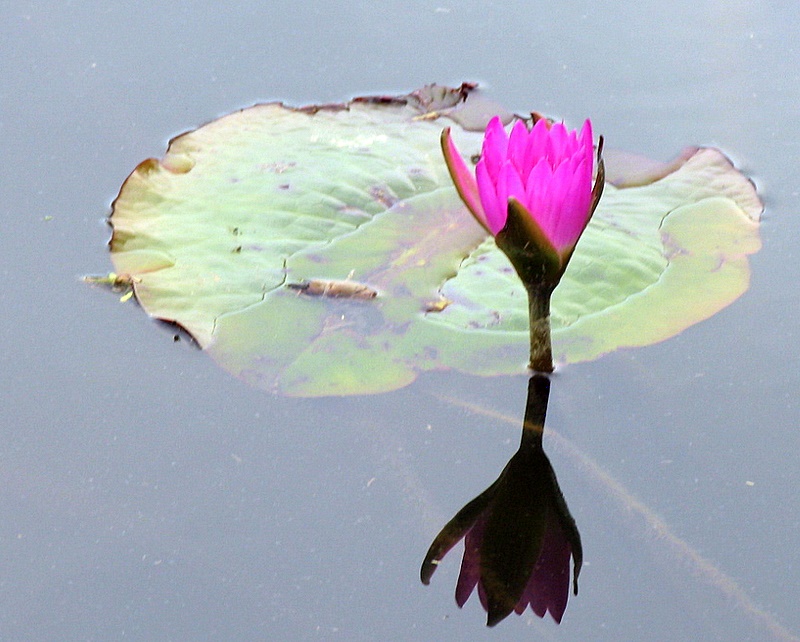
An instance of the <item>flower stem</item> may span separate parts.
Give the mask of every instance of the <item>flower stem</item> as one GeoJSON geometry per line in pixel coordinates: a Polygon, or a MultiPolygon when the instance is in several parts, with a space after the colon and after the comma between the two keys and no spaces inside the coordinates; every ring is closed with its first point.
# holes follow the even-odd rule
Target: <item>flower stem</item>
{"type": "Polygon", "coordinates": [[[554,369],[552,355],[550,325],[550,299],[553,288],[538,286],[527,286],[529,305],[530,337],[530,358],[529,369],[536,372],[551,373],[554,369]]]}

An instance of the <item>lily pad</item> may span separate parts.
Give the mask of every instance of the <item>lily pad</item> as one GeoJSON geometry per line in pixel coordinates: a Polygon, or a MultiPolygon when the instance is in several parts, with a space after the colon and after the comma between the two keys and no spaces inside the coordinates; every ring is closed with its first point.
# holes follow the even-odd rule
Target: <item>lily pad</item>
{"type": "MultiPolygon", "coordinates": [[[[456,90],[432,85],[405,96],[360,98],[347,104],[294,108],[278,103],[258,105],[223,117],[171,141],[164,159],[146,159],[127,179],[113,205],[111,250],[116,272],[129,278],[139,302],[151,316],[180,324],[222,367],[258,386],[289,395],[373,394],[407,385],[423,370],[449,368],[477,374],[523,373],[527,356],[527,300],[507,260],[464,208],[453,187],[439,148],[440,129],[449,125],[460,151],[477,154],[486,121],[499,112],[507,123],[513,117],[466,84],[456,90]]],[[[759,250],[758,220],[762,207],[753,187],[717,150],[699,148],[670,165],[638,170],[634,179],[610,170],[610,183],[553,299],[553,350],[559,364],[589,360],[619,348],[647,345],[667,338],[722,309],[747,289],[749,277],[748,254],[759,250]]]]}

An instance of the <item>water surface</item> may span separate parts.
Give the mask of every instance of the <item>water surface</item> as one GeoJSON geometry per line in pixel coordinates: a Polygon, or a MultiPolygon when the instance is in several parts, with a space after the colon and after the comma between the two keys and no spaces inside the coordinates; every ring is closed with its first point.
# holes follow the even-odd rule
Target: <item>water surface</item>
{"type": "Polygon", "coordinates": [[[5,640],[365,639],[770,640],[800,635],[796,603],[800,580],[798,473],[798,242],[796,161],[800,153],[797,11],[768,2],[678,2],[637,7],[624,3],[565,2],[549,9],[526,2],[349,2],[243,3],[235,9],[206,4],[18,3],[0,10],[2,39],[0,122],[4,169],[0,176],[0,304],[0,395],[0,509],[0,637],[5,640]],[[80,283],[81,274],[109,271],[104,218],[121,182],[140,160],[161,154],[169,137],[237,108],[276,98],[292,104],[338,101],[363,93],[403,92],[430,82],[480,80],[496,100],[519,111],[534,108],[578,124],[589,115],[609,145],[667,159],[688,144],[717,144],[753,175],[768,204],[762,227],[764,249],[752,259],[752,288],[730,308],[663,344],[569,367],[554,378],[545,444],[584,540],[585,560],[578,597],[571,599],[561,626],[526,614],[485,630],[485,615],[474,597],[460,611],[452,600],[461,551],[452,551],[427,588],[418,583],[418,569],[430,541],[452,514],[494,480],[518,444],[527,378],[484,379],[445,373],[429,375],[402,391],[364,399],[294,400],[271,397],[227,376],[204,355],[113,296],[80,283]],[[464,407],[464,401],[510,417],[509,421],[464,407]]]}

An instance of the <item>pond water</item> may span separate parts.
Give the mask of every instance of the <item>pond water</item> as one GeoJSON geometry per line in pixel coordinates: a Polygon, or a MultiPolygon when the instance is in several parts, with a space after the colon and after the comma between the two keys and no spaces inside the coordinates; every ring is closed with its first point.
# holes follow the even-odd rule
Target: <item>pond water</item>
{"type": "Polygon", "coordinates": [[[564,2],[549,10],[529,2],[241,2],[236,9],[176,3],[13,3],[0,9],[2,41],[0,128],[2,150],[0,244],[1,361],[0,446],[0,637],[4,640],[406,639],[721,640],[796,640],[800,634],[799,466],[800,294],[797,160],[800,156],[800,56],[794,44],[800,20],[792,2],[687,0],[658,4],[564,2]],[[609,145],[666,160],[688,144],[719,145],[755,180],[768,204],[762,224],[763,250],[752,258],[751,289],[731,307],[665,343],[566,368],[553,378],[545,445],[583,539],[584,559],[579,595],[571,598],[562,622],[515,614],[490,630],[475,595],[460,611],[453,600],[461,549],[452,550],[426,588],[419,582],[419,567],[432,538],[453,514],[494,480],[517,448],[528,378],[483,379],[448,373],[429,374],[403,390],[381,396],[316,400],[276,398],[229,377],[203,354],[116,297],[80,282],[83,274],[109,271],[107,208],[127,174],[144,158],[161,155],[169,137],[240,107],[277,98],[292,104],[339,101],[364,93],[405,92],[429,82],[456,83],[479,80],[492,98],[516,110],[535,108],[576,124],[589,115],[609,145]]]}

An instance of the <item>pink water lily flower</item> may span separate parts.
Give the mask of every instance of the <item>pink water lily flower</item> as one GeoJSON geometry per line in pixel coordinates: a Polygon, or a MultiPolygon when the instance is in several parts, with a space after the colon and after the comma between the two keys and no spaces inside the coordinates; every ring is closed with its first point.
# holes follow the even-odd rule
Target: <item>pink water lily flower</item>
{"type": "Polygon", "coordinates": [[[508,136],[499,117],[492,118],[486,128],[481,155],[473,175],[452,141],[449,128],[443,131],[441,141],[445,161],[460,197],[478,222],[495,237],[496,246],[505,253],[526,288],[529,301],[530,335],[530,370],[542,372],[553,372],[553,364],[550,331],[550,298],[564,273],[578,241],[598,204],[604,185],[604,167],[602,159],[602,136],[598,144],[596,173],[594,169],[594,151],[591,122],[586,120],[580,132],[567,130],[561,123],[552,124],[541,116],[533,115],[534,126],[530,130],[524,121],[518,119],[508,136]]]}
{"type": "Polygon", "coordinates": [[[447,165],[459,194],[478,222],[496,237],[506,226],[510,208],[518,208],[533,224],[533,236],[540,237],[536,243],[550,246],[541,249],[556,253],[563,268],[597,205],[602,189],[601,171],[593,187],[594,153],[591,121],[586,120],[580,131],[568,131],[562,123],[551,124],[543,117],[538,118],[530,131],[524,121],[518,120],[508,135],[499,117],[494,117],[487,125],[480,159],[475,168],[474,176],[465,163],[453,142],[448,128],[443,132],[442,147],[447,165]]]}

